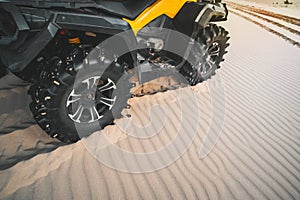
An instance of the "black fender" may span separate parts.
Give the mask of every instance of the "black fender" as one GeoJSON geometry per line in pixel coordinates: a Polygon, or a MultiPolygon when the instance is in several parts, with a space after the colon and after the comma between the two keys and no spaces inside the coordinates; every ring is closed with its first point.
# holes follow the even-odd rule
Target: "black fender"
{"type": "Polygon", "coordinates": [[[202,2],[198,2],[196,3],[186,3],[180,11],[175,17],[173,22],[176,29],[177,30],[189,36],[192,36],[194,31],[195,32],[199,31],[199,29],[206,27],[210,22],[225,21],[227,20],[228,12],[228,10],[225,3],[212,3],[202,2]]]}
{"type": "Polygon", "coordinates": [[[201,10],[195,20],[195,23],[199,24],[202,28],[206,27],[209,22],[226,21],[227,19],[228,14],[228,10],[226,4],[218,3],[216,4],[205,4],[205,5],[201,10]]]}

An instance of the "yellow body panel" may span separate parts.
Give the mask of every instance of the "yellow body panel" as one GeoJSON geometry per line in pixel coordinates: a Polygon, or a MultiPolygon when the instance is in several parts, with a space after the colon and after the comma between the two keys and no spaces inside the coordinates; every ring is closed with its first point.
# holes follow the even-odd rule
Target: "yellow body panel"
{"type": "Polygon", "coordinates": [[[124,19],[124,20],[128,22],[133,30],[134,33],[137,34],[137,32],[150,22],[160,16],[164,14],[173,19],[176,15],[181,9],[185,3],[190,2],[197,2],[197,0],[159,0],[146,9],[134,20],[124,19]]]}

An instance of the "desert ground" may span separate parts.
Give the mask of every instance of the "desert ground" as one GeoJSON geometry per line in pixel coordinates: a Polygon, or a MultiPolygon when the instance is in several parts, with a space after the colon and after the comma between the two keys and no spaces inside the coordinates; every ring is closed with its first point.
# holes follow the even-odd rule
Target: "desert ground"
{"type": "MultiPolygon", "coordinates": [[[[130,99],[130,108],[124,111],[130,118],[117,119],[114,125],[108,126],[102,131],[71,145],[64,145],[58,141],[47,136],[34,121],[28,108],[30,99],[27,94],[28,84],[9,74],[0,79],[0,199],[300,199],[300,41],[300,19],[271,11],[261,12],[262,8],[247,8],[245,4],[238,4],[234,1],[228,1],[230,14],[228,21],[219,23],[230,32],[230,46],[221,67],[212,79],[197,85],[130,99]],[[139,159],[129,161],[123,156],[115,156],[112,152],[106,163],[93,153],[109,151],[110,146],[116,146],[127,151],[141,154],[162,149],[175,138],[180,129],[180,134],[191,136],[186,149],[170,162],[159,168],[160,163],[172,156],[170,152],[156,162],[147,157],[141,164],[139,159]],[[139,139],[131,135],[150,135],[154,132],[159,133],[147,140],[139,139]],[[104,145],[97,139],[103,135],[109,139],[111,145],[104,145]],[[216,144],[203,154],[203,145],[212,141],[216,144]],[[120,170],[110,166],[108,162],[123,163],[120,170]],[[124,134],[124,130],[131,130],[132,134],[124,134]],[[137,167],[133,173],[126,169],[137,167]],[[145,173],[136,173],[145,169],[145,173]]],[[[180,145],[175,146],[175,151],[180,151],[180,145]]]]}

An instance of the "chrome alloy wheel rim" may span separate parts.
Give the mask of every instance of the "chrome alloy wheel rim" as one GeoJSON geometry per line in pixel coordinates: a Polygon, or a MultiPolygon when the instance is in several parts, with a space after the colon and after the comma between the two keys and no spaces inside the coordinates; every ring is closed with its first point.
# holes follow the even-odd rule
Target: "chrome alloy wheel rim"
{"type": "Polygon", "coordinates": [[[205,75],[210,74],[216,64],[217,57],[219,56],[220,52],[220,46],[218,42],[214,42],[206,48],[199,62],[197,69],[198,75],[202,77],[207,76],[205,75]]]}
{"type": "Polygon", "coordinates": [[[69,118],[73,121],[79,123],[92,123],[101,119],[106,111],[111,110],[116,102],[117,96],[112,96],[113,92],[116,88],[116,84],[109,78],[102,80],[100,76],[94,76],[84,80],[74,88],[69,95],[65,105],[68,113],[69,118]]]}

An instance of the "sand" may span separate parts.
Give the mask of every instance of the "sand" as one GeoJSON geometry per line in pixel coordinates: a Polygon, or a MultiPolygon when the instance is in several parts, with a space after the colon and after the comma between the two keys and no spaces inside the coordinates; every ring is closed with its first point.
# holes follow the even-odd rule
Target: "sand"
{"type": "MultiPolygon", "coordinates": [[[[125,111],[130,114],[133,124],[126,128],[132,132],[125,134],[120,127],[125,118],[116,121],[116,125],[106,127],[102,133],[113,143],[108,146],[98,140],[101,134],[97,133],[72,145],[63,146],[58,141],[49,138],[32,121],[25,105],[17,106],[15,110],[9,110],[1,103],[1,116],[8,115],[17,122],[1,125],[0,146],[1,150],[0,165],[0,199],[149,199],[300,199],[300,76],[300,50],[277,36],[235,15],[230,15],[229,21],[221,24],[231,33],[231,44],[222,67],[213,79],[199,85],[132,99],[130,100],[131,108],[125,111]],[[187,121],[181,135],[194,136],[190,145],[176,160],[163,168],[146,173],[128,173],[113,169],[95,159],[95,154],[91,154],[91,150],[104,151],[113,145],[129,151],[139,153],[151,152],[165,147],[176,135],[182,124],[180,125],[182,112],[180,108],[184,108],[184,117],[187,121]],[[215,145],[203,159],[199,158],[199,152],[205,140],[212,140],[220,126],[222,131],[215,145]],[[153,130],[159,133],[146,141],[131,136],[135,134],[151,135],[153,130]],[[23,109],[24,116],[16,114],[18,109],[23,109]],[[182,101],[181,107],[176,103],[178,98],[182,101]],[[146,131],[141,131],[141,127],[147,127],[146,131]],[[213,111],[222,114],[214,116],[213,111]],[[208,134],[211,126],[213,134],[208,134]],[[210,97],[214,91],[214,99],[210,97]],[[225,96],[221,95],[224,90],[225,96]]],[[[19,95],[14,90],[26,91],[18,86],[1,91],[1,101],[5,102],[8,96],[18,96],[21,104],[28,100],[24,93],[19,95]]],[[[127,166],[142,168],[145,163],[140,163],[136,160],[131,162],[122,157],[118,160],[111,154],[110,160],[123,163],[127,166]]],[[[165,157],[160,157],[157,163],[150,159],[143,161],[152,168],[172,156],[172,151],[165,157]]],[[[177,145],[174,150],[179,152],[181,146],[177,145]]]]}
{"type": "Polygon", "coordinates": [[[281,14],[292,17],[300,18],[300,11],[299,13],[300,5],[300,1],[298,0],[290,0],[288,1],[293,3],[291,4],[284,4],[284,0],[224,0],[224,2],[231,2],[249,6],[257,8],[276,13],[281,14]]]}

